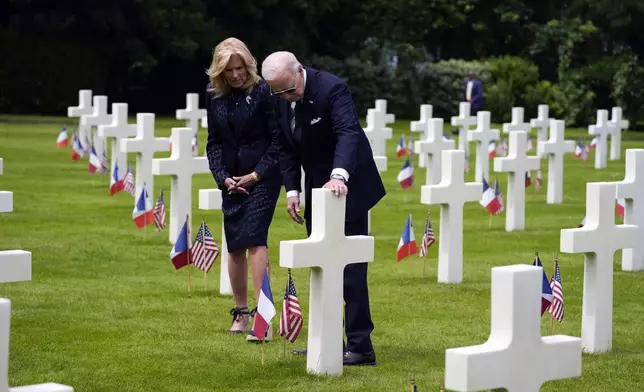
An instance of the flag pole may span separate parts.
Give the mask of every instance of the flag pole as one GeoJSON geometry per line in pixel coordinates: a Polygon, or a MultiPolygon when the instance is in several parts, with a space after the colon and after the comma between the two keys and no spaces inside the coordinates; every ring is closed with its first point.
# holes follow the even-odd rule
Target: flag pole
{"type": "Polygon", "coordinates": [[[265,358],[264,346],[264,342],[265,336],[261,341],[261,365],[264,366],[265,358]]]}
{"type": "MultiPolygon", "coordinates": [[[[205,270],[203,271],[204,275],[204,292],[207,292],[207,274],[205,270]]],[[[202,223],[204,226],[204,233],[205,231],[205,217],[202,217],[202,223]]],[[[205,232],[204,235],[205,237],[205,232]]],[[[214,265],[214,260],[213,263],[214,265]]]]}
{"type": "Polygon", "coordinates": [[[190,247],[189,241],[190,237],[190,233],[189,214],[187,214],[186,217],[186,234],[187,236],[186,241],[188,258],[187,273],[187,283],[188,291],[190,294],[191,290],[191,282],[190,265],[192,264],[191,260],[190,247]]]}
{"type": "Polygon", "coordinates": [[[414,392],[415,379],[414,378],[413,374],[411,374],[410,377],[410,391],[413,392],[414,392]]]}
{"type": "Polygon", "coordinates": [[[492,214],[490,214],[489,217],[489,222],[488,227],[491,228],[492,226],[492,214]]]}

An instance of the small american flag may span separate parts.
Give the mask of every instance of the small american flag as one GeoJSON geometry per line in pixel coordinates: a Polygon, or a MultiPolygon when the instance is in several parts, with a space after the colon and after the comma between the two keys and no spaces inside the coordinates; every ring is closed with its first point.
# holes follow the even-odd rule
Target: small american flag
{"type": "Polygon", "coordinates": [[[207,273],[214,263],[219,253],[218,247],[208,227],[204,221],[198,230],[197,235],[191,249],[192,263],[199,269],[207,273]]]}
{"type": "Polygon", "coordinates": [[[131,166],[128,162],[128,168],[123,181],[124,189],[125,191],[129,193],[134,197],[135,195],[135,189],[134,178],[132,172],[131,166]]]}
{"type": "Polygon", "coordinates": [[[107,174],[109,170],[107,157],[105,148],[103,148],[103,151],[100,158],[100,172],[102,175],[106,175],[107,174]]]}
{"type": "Polygon", "coordinates": [[[424,258],[427,254],[427,251],[430,246],[435,243],[435,237],[433,229],[431,223],[429,214],[428,214],[426,222],[425,230],[423,236],[421,244],[420,252],[420,256],[424,258]]]}
{"type": "Polygon", "coordinates": [[[541,170],[538,170],[536,174],[535,188],[535,192],[537,192],[540,188],[542,184],[542,175],[541,170]]]}
{"type": "Polygon", "coordinates": [[[163,190],[160,195],[156,202],[154,209],[154,218],[156,227],[160,231],[164,229],[166,225],[166,215],[164,201],[163,190]]]}
{"type": "Polygon", "coordinates": [[[550,283],[553,295],[553,300],[548,310],[557,321],[562,322],[564,313],[564,300],[563,291],[559,266],[558,262],[555,262],[555,273],[550,283]]]}
{"type": "Polygon", "coordinates": [[[303,326],[303,319],[298,298],[297,298],[295,286],[290,273],[289,273],[287,286],[284,297],[282,309],[279,322],[278,334],[293,343],[297,338],[303,326]]]}

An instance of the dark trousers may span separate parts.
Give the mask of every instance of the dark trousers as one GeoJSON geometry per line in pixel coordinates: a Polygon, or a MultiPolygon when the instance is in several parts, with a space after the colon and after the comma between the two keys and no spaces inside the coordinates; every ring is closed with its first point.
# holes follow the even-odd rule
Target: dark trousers
{"type": "MultiPolygon", "coordinates": [[[[344,274],[344,279],[343,292],[345,304],[345,331],[347,338],[345,350],[358,353],[367,353],[373,350],[373,348],[370,336],[374,328],[370,312],[369,298],[367,276],[368,263],[364,262],[360,263],[349,264],[345,267],[344,274]]],[[[368,235],[368,215],[364,213],[364,216],[349,222],[345,222],[345,236],[360,235],[368,235]]],[[[306,224],[307,233],[310,237],[311,231],[311,222],[307,219],[306,224]]]]}

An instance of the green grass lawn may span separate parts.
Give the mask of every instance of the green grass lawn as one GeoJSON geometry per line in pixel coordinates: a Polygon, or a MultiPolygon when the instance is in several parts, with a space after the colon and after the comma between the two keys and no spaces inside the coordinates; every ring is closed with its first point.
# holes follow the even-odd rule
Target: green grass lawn
{"type": "MultiPolygon", "coordinates": [[[[372,228],[376,241],[375,261],[370,265],[369,282],[375,330],[373,336],[379,367],[345,368],[342,378],[318,377],[306,374],[306,358],[290,356],[290,349],[305,347],[307,323],[296,344],[287,343],[287,356],[280,336],[265,346],[265,366],[260,365],[260,346],[246,343],[244,336],[229,336],[231,298],[218,295],[219,267],[212,268],[205,291],[203,273],[192,270],[192,294],[186,290],[186,270],[175,271],[169,259],[168,232],[138,231],[131,219],[134,199],[125,193],[108,197],[109,178],[87,173],[87,160],[71,162],[69,149],[55,148],[59,125],[0,123],[0,157],[4,158],[4,175],[0,177],[0,189],[14,192],[14,212],[0,215],[0,249],[23,249],[33,252],[33,282],[0,284],[0,295],[13,301],[9,377],[10,385],[16,386],[50,381],[70,385],[80,392],[323,391],[409,391],[408,378],[414,373],[419,391],[438,391],[444,377],[444,355],[445,349],[485,343],[490,331],[490,269],[495,266],[532,263],[534,250],[538,249],[549,277],[552,273],[552,257],[559,248],[560,229],[576,227],[585,214],[585,183],[624,179],[624,160],[609,163],[606,170],[593,169],[594,152],[587,161],[574,160],[569,153],[565,161],[564,205],[546,205],[547,160],[542,160],[544,183],[539,193],[532,187],[526,191],[526,231],[505,233],[505,215],[495,216],[489,229],[489,214],[477,203],[466,204],[464,215],[464,283],[456,285],[437,284],[437,244],[430,249],[423,278],[423,259],[414,256],[396,264],[396,249],[407,215],[412,213],[416,239],[421,237],[428,208],[420,203],[420,188],[425,178],[424,169],[416,170],[417,184],[405,195],[395,180],[403,160],[395,158],[395,145],[401,132],[409,135],[409,121],[398,121],[393,139],[388,142],[389,170],[382,175],[389,194],[372,212],[372,228]]],[[[644,325],[643,274],[621,272],[621,253],[615,254],[613,352],[601,355],[583,355],[583,377],[544,384],[543,391],[638,391],[644,383],[644,325]]],[[[559,255],[566,306],[564,323],[556,325],[554,333],[580,336],[583,275],[583,255],[559,255]]],[[[306,237],[304,229],[288,220],[282,194],[273,222],[269,239],[273,293],[279,313],[287,272],[278,266],[279,241],[306,237]]],[[[209,173],[193,177],[194,234],[204,216],[219,243],[221,214],[216,211],[201,211],[197,209],[198,189],[216,187],[209,173]]],[[[308,318],[308,270],[294,270],[293,275],[303,309],[308,318]]],[[[182,123],[170,118],[157,121],[158,136],[165,136],[182,123]]],[[[623,148],[644,147],[644,134],[625,133],[623,148]]],[[[153,201],[161,188],[169,190],[170,177],[156,177],[153,201]]],[[[435,232],[440,236],[439,206],[430,207],[435,232]]],[[[568,131],[568,139],[591,139],[582,129],[568,131]]],[[[507,174],[497,174],[507,201],[507,174]]],[[[549,334],[549,313],[542,318],[542,334],[549,334]]],[[[474,180],[474,158],[472,154],[468,179],[474,180]]],[[[205,146],[205,131],[201,132],[200,147],[205,146]]]]}

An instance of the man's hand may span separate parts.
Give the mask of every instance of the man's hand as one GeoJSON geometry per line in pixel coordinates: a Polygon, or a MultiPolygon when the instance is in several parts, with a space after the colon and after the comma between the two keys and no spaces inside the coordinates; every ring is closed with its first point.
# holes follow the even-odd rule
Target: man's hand
{"type": "Polygon", "coordinates": [[[303,219],[299,216],[300,210],[300,200],[298,196],[292,196],[287,199],[287,211],[294,222],[301,224],[303,223],[303,219]]]}
{"type": "Polygon", "coordinates": [[[344,196],[348,194],[348,189],[346,185],[342,180],[333,178],[335,179],[332,179],[323,186],[324,188],[329,189],[337,196],[339,197],[344,196]]]}

